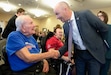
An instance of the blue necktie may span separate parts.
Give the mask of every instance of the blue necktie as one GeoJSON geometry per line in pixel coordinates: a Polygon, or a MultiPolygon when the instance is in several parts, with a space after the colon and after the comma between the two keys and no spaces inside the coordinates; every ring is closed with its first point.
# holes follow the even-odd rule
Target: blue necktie
{"type": "Polygon", "coordinates": [[[71,22],[73,21],[70,21],[69,24],[69,30],[68,43],[68,57],[71,58],[72,54],[71,55],[72,49],[72,26],[71,22]]]}

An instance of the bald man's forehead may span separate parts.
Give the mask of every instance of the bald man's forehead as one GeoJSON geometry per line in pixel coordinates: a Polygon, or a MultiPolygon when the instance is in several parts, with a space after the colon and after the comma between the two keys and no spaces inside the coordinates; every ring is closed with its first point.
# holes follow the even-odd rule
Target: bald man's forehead
{"type": "Polygon", "coordinates": [[[59,9],[57,6],[52,10],[55,12],[57,12],[59,9]]]}

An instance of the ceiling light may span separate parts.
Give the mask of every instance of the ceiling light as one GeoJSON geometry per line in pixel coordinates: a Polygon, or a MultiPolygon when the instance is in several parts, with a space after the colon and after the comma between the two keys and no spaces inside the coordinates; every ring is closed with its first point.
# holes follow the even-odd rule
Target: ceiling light
{"type": "Polygon", "coordinates": [[[21,4],[18,4],[18,6],[21,6],[21,4]]]}
{"type": "Polygon", "coordinates": [[[74,0],[80,2],[86,1],[84,0],[74,0]]]}
{"type": "Polygon", "coordinates": [[[42,3],[51,7],[52,8],[54,8],[57,3],[63,1],[67,2],[65,1],[67,0],[42,0],[42,3]]]}
{"type": "Polygon", "coordinates": [[[37,0],[36,0],[34,1],[39,1],[37,0]]]}
{"type": "Polygon", "coordinates": [[[28,11],[33,14],[37,17],[44,16],[42,15],[49,14],[45,11],[40,9],[32,9],[28,11]]]}
{"type": "Polygon", "coordinates": [[[3,10],[7,12],[10,12],[11,10],[11,8],[9,7],[3,7],[3,10]]]}
{"type": "Polygon", "coordinates": [[[8,3],[0,3],[0,6],[4,11],[9,12],[16,7],[14,7],[14,6],[8,3]]]}

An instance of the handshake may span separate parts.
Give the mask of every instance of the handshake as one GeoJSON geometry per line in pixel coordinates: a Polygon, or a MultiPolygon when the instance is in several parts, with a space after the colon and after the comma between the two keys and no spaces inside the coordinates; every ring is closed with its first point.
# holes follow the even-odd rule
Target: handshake
{"type": "Polygon", "coordinates": [[[50,56],[50,58],[58,59],[58,58],[60,55],[59,51],[54,49],[49,49],[48,52],[50,56]]]}
{"type": "MultiPolygon", "coordinates": [[[[57,59],[60,57],[60,53],[59,50],[51,49],[49,49],[48,52],[50,58],[57,59]]],[[[64,61],[74,64],[74,62],[67,56],[62,55],[61,57],[64,61]]]]}

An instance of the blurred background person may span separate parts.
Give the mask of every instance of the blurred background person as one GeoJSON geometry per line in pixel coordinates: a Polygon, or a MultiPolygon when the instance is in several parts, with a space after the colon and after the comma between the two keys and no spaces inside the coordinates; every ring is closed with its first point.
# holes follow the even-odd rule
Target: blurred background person
{"type": "Polygon", "coordinates": [[[0,41],[2,38],[1,33],[2,35],[2,30],[3,30],[1,26],[0,27],[0,41]]]}
{"type": "Polygon", "coordinates": [[[3,39],[4,38],[7,38],[10,32],[15,31],[16,30],[15,19],[19,16],[24,14],[25,12],[26,11],[22,8],[21,8],[17,9],[17,10],[16,14],[12,17],[10,19],[8,22],[8,23],[5,28],[2,34],[3,39]]]}
{"type": "Polygon", "coordinates": [[[40,47],[42,50],[43,52],[45,50],[45,46],[44,48],[45,44],[45,41],[47,33],[44,31],[42,31],[39,36],[40,46],[40,47]]]}
{"type": "Polygon", "coordinates": [[[101,20],[106,24],[109,26],[109,30],[108,35],[106,40],[107,40],[109,47],[109,48],[106,53],[106,63],[102,65],[100,75],[108,75],[109,70],[110,66],[111,56],[111,25],[107,24],[108,22],[108,17],[107,13],[103,11],[99,11],[97,14],[97,17],[101,19],[99,20],[101,20]]]}
{"type": "Polygon", "coordinates": [[[47,40],[51,38],[53,35],[54,37],[54,33],[52,31],[48,31],[48,32],[45,39],[44,46],[44,50],[41,51],[43,52],[47,52],[46,48],[46,44],[47,40]]]}
{"type": "Polygon", "coordinates": [[[35,34],[33,34],[33,36],[35,39],[37,41],[39,37],[39,29],[37,25],[35,28],[35,34]]]}

